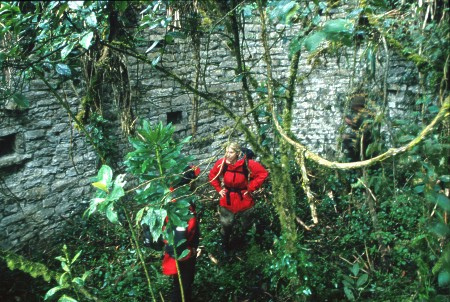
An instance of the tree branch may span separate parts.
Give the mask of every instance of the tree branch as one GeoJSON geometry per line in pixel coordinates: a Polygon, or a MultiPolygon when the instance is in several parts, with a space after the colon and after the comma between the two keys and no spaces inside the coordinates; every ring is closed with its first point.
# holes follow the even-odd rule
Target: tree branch
{"type": "Polygon", "coordinates": [[[343,163],[330,161],[310,151],[295,138],[291,138],[282,128],[277,119],[275,111],[272,112],[274,123],[279,134],[290,144],[296,148],[301,152],[305,151],[305,157],[312,160],[318,164],[329,168],[345,170],[361,168],[370,166],[412,149],[413,147],[417,145],[429,134],[433,131],[435,126],[436,126],[450,114],[449,110],[450,108],[450,97],[448,95],[438,113],[430,124],[423,129],[417,137],[405,145],[397,148],[391,148],[384,153],[370,159],[362,161],[349,163],[343,163]]]}

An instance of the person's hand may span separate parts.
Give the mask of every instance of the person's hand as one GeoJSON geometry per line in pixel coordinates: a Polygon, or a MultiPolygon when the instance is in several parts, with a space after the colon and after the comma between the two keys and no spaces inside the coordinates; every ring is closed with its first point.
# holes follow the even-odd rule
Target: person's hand
{"type": "Polygon", "coordinates": [[[226,190],[224,187],[219,193],[220,196],[223,197],[226,195],[226,190]]]}

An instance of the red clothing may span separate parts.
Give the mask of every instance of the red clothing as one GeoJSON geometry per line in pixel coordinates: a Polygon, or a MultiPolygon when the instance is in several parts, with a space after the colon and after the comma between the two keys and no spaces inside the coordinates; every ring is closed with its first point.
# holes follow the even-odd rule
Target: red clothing
{"type": "MultiPolygon", "coordinates": [[[[193,246],[193,242],[195,242],[199,235],[198,230],[197,219],[195,215],[195,211],[193,212],[194,216],[188,221],[188,224],[186,233],[187,237],[187,249],[189,249],[189,254],[183,258],[177,261],[184,261],[192,257],[196,257],[196,246],[193,246]]],[[[163,274],[168,275],[176,275],[177,273],[175,259],[170,256],[167,252],[164,252],[164,255],[162,263],[162,268],[163,274]]],[[[164,242],[167,244],[167,241],[164,242]]],[[[191,210],[192,213],[192,207],[191,210]]]]}
{"type": "Polygon", "coordinates": [[[221,182],[221,178],[223,178],[224,187],[228,191],[229,197],[229,205],[228,203],[226,195],[220,199],[220,206],[226,208],[232,212],[235,213],[251,208],[254,204],[251,194],[243,194],[247,192],[251,193],[261,187],[268,175],[267,170],[262,165],[257,162],[252,160],[248,160],[247,163],[249,175],[249,182],[244,175],[244,168],[245,160],[243,159],[238,160],[235,164],[225,164],[227,167],[226,171],[223,171],[222,166],[225,161],[225,157],[217,161],[209,173],[210,184],[219,192],[222,190],[221,182]]]}

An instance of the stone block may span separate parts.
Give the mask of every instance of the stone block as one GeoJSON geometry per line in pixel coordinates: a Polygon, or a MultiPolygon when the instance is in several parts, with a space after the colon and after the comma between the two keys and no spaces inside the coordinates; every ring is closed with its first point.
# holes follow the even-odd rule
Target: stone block
{"type": "Polygon", "coordinates": [[[32,218],[36,221],[42,221],[51,219],[55,212],[55,209],[53,208],[43,208],[45,209],[41,209],[35,213],[34,214],[32,218]]]}
{"type": "Polygon", "coordinates": [[[26,141],[33,140],[41,139],[46,135],[46,131],[44,130],[32,130],[30,131],[26,131],[25,134],[25,139],[26,141]]]}
{"type": "Polygon", "coordinates": [[[71,187],[77,183],[77,180],[75,179],[71,180],[65,179],[65,174],[60,177],[63,179],[55,181],[51,186],[51,191],[54,192],[59,192],[71,187]]]}
{"type": "Polygon", "coordinates": [[[2,229],[7,226],[12,224],[17,223],[25,219],[23,213],[19,212],[18,212],[11,215],[3,217],[0,222],[0,229],[2,229]]]}

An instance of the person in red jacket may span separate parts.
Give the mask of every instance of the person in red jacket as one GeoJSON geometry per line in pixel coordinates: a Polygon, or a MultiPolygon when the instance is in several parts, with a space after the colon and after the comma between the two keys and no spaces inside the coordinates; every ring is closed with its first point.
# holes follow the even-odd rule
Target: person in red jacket
{"type": "MultiPolygon", "coordinates": [[[[164,253],[162,263],[162,270],[163,274],[173,277],[173,287],[171,301],[176,302],[182,301],[181,290],[175,258],[174,248],[176,250],[176,254],[179,258],[184,250],[188,250],[188,254],[182,258],[178,260],[178,266],[182,282],[184,297],[186,302],[192,301],[192,286],[195,275],[195,267],[196,263],[197,249],[199,242],[199,228],[194,204],[190,202],[189,210],[192,216],[188,221],[187,227],[176,227],[174,231],[174,239],[175,247],[169,244],[167,240],[162,240],[159,238],[156,244],[151,244],[152,240],[148,225],[144,225],[144,245],[152,247],[156,249],[160,249],[164,243],[164,253]],[[185,239],[184,243],[178,244],[182,239],[185,239]]],[[[193,166],[189,166],[183,174],[183,178],[175,187],[169,188],[172,192],[178,187],[185,185],[191,185],[192,181],[200,174],[200,168],[193,166]]],[[[166,216],[164,228],[168,227],[169,218],[166,216]]],[[[173,202],[178,201],[174,198],[173,202]]]]}
{"type": "Polygon", "coordinates": [[[254,205],[254,201],[251,193],[260,188],[268,176],[268,172],[262,165],[255,161],[247,158],[242,152],[239,144],[232,142],[227,145],[226,150],[225,157],[218,160],[210,171],[209,176],[210,183],[220,195],[219,207],[222,241],[222,245],[225,253],[227,253],[231,247],[231,234],[235,225],[239,225],[242,229],[241,232],[245,233],[248,228],[251,224],[250,213],[251,215],[251,209],[254,205]]]}
{"type": "MultiPolygon", "coordinates": [[[[189,211],[192,215],[188,222],[187,227],[176,227],[174,234],[175,247],[168,244],[167,240],[164,241],[165,245],[165,250],[162,262],[162,268],[163,274],[168,275],[173,277],[173,288],[171,301],[175,302],[182,301],[181,289],[177,271],[174,249],[176,249],[176,254],[179,258],[184,250],[188,249],[188,254],[181,259],[177,260],[182,282],[184,297],[186,302],[192,301],[192,286],[195,275],[195,268],[197,252],[197,248],[199,243],[199,228],[194,204],[190,203],[189,211]],[[185,238],[187,240],[177,247],[176,244],[185,238]]],[[[191,185],[192,181],[200,174],[200,169],[195,166],[190,166],[183,174],[182,180],[175,186],[178,187],[185,185],[191,185]]],[[[166,225],[168,221],[168,217],[166,217],[166,225]]],[[[175,188],[170,188],[172,192],[175,188]]]]}

